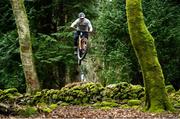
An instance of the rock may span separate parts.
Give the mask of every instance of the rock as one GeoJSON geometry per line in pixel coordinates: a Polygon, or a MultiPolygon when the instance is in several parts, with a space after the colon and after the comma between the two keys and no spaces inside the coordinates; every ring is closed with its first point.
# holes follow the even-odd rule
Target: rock
{"type": "Polygon", "coordinates": [[[131,106],[140,105],[141,104],[141,100],[128,100],[128,105],[131,106]]]}

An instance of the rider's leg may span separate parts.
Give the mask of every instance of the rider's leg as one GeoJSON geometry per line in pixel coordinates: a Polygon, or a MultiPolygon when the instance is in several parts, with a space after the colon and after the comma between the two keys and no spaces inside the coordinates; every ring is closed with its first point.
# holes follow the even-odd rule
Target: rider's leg
{"type": "Polygon", "coordinates": [[[83,36],[88,39],[88,32],[83,32],[83,36]]]}

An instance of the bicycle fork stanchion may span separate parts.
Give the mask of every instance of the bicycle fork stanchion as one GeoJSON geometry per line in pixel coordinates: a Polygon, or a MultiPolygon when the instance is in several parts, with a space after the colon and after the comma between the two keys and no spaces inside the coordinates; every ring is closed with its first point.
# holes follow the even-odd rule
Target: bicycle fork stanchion
{"type": "Polygon", "coordinates": [[[84,71],[85,71],[85,68],[82,64],[80,67],[79,65],[80,71],[80,80],[83,82],[87,81],[86,74],[84,71]]]}
{"type": "Polygon", "coordinates": [[[81,81],[84,81],[84,74],[82,68],[80,66],[80,77],[81,81]]]}

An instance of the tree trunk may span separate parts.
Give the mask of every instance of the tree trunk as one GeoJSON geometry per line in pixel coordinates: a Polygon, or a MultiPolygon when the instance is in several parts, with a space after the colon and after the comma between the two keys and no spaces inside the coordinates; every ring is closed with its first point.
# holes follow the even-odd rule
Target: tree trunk
{"type": "Polygon", "coordinates": [[[29,26],[26,11],[24,5],[24,0],[11,0],[11,3],[13,11],[15,18],[16,23],[19,37],[20,50],[20,54],[22,63],[25,76],[26,82],[26,90],[27,88],[26,92],[28,93],[32,93],[40,88],[37,75],[36,72],[35,67],[33,62],[32,49],[31,43],[30,34],[29,26]]]}
{"type": "Polygon", "coordinates": [[[153,38],[147,29],[147,28],[144,22],[143,15],[142,11],[141,0],[126,0],[126,7],[127,13],[128,27],[132,44],[133,46],[141,68],[143,76],[146,94],[146,104],[145,104],[148,111],[155,112],[160,112],[166,110],[173,110],[173,108],[170,103],[165,89],[164,78],[162,70],[158,60],[156,49],[154,44],[154,40],[153,38]]]}

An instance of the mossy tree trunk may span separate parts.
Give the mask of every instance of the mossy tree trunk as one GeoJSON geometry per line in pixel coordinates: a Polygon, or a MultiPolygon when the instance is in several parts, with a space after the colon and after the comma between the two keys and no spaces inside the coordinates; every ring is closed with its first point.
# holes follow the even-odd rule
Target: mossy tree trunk
{"type": "Polygon", "coordinates": [[[26,12],[24,4],[24,0],[11,0],[11,2],[13,13],[14,14],[17,28],[19,37],[20,50],[20,54],[22,63],[25,76],[26,81],[26,85],[27,89],[26,92],[28,93],[32,93],[39,89],[40,88],[39,84],[38,79],[35,68],[33,61],[32,50],[30,34],[29,26],[26,12]]]}
{"type": "Polygon", "coordinates": [[[146,94],[146,102],[145,104],[148,111],[155,112],[159,112],[167,110],[173,110],[173,108],[170,103],[165,89],[164,78],[162,70],[158,60],[157,54],[154,42],[154,40],[147,28],[144,22],[143,14],[142,11],[141,0],[126,0],[126,11],[128,23],[128,27],[132,44],[134,48],[137,57],[142,70],[146,94]]]}

